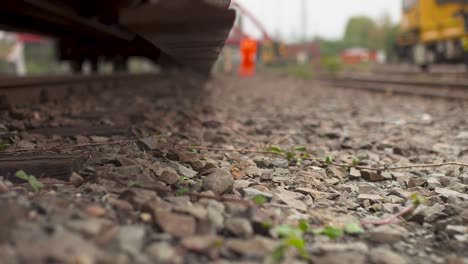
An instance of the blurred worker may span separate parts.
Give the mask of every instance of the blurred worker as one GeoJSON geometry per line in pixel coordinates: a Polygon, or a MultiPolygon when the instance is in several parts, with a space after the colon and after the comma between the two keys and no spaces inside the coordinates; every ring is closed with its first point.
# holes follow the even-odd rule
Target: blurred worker
{"type": "Polygon", "coordinates": [[[256,62],[255,62],[257,51],[257,43],[255,40],[248,37],[244,37],[241,41],[240,49],[241,53],[241,62],[240,66],[239,75],[242,77],[250,77],[254,75],[255,71],[256,62]]]}

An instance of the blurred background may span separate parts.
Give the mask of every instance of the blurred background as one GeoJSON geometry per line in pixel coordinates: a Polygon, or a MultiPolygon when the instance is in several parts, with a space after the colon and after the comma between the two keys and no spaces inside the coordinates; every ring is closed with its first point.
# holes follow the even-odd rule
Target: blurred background
{"type": "MultiPolygon", "coordinates": [[[[357,1],[337,0],[320,1],[296,0],[233,0],[230,7],[237,11],[237,18],[221,55],[213,70],[229,74],[237,74],[242,55],[240,51],[242,39],[255,39],[257,46],[255,62],[256,71],[280,70],[290,72],[306,78],[320,71],[334,72],[349,68],[365,69],[377,64],[412,63],[424,68],[435,62],[463,62],[463,51],[459,35],[465,36],[465,31],[455,35],[455,24],[463,30],[463,26],[457,24],[467,12],[464,1],[437,0],[423,1],[424,6],[413,0],[363,0],[357,1]],[[447,27],[451,40],[444,37],[424,40],[424,30],[432,26],[447,27]],[[421,47],[415,39],[420,39],[431,44],[421,47]],[[413,13],[421,13],[417,19],[413,13]],[[416,32],[421,32],[421,36],[415,36],[416,32]],[[457,16],[459,8],[462,14],[457,16]],[[425,18],[431,13],[433,17],[425,18]]],[[[72,64],[58,61],[58,45],[56,40],[42,36],[23,33],[1,31],[0,36],[0,74],[27,75],[68,73],[74,69],[72,64]]],[[[149,60],[140,57],[127,59],[125,68],[132,72],[160,71],[160,66],[155,65],[149,60]]],[[[109,73],[113,71],[112,61],[99,60],[99,73],[109,73]]],[[[87,61],[82,61],[83,73],[90,73],[93,66],[87,61]]]]}

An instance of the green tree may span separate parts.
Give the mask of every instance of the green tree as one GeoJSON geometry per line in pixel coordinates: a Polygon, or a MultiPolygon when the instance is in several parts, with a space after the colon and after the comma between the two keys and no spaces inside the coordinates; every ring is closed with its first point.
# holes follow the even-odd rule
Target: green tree
{"type": "Polygon", "coordinates": [[[357,16],[349,19],[346,28],[344,39],[345,42],[350,45],[356,45],[366,47],[368,47],[371,33],[375,27],[375,22],[371,18],[363,16],[357,16]]]}

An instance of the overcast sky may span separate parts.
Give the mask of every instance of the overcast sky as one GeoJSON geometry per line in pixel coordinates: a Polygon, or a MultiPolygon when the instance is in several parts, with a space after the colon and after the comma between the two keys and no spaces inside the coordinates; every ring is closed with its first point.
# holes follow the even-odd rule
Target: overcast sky
{"type": "MultiPolygon", "coordinates": [[[[380,17],[385,13],[389,14],[393,22],[397,23],[400,19],[401,0],[306,0],[307,9],[307,31],[309,38],[317,35],[328,38],[337,39],[343,36],[346,24],[349,18],[356,15],[364,15],[376,18],[380,17]]],[[[272,36],[276,36],[280,35],[283,39],[297,38],[301,36],[302,29],[301,24],[301,0],[236,0],[251,11],[264,25],[267,30],[272,36]]],[[[255,37],[259,37],[260,33],[253,25],[244,20],[246,31],[255,37]]]]}

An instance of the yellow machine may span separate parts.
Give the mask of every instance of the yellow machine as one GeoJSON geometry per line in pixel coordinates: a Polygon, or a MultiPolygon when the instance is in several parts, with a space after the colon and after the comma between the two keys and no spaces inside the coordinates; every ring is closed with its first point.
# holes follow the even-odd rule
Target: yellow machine
{"type": "Polygon", "coordinates": [[[468,0],[403,0],[403,12],[400,30],[400,34],[397,40],[397,45],[400,58],[414,63],[426,69],[428,65],[436,63],[458,63],[463,62],[468,64],[468,0]]]}

